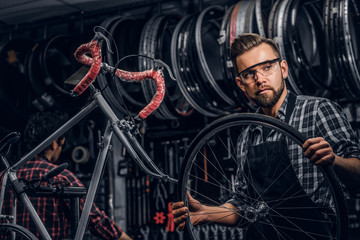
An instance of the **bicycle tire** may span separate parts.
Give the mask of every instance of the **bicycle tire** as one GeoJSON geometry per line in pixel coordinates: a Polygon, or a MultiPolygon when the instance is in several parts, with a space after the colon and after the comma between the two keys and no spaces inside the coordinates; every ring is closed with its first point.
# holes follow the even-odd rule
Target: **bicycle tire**
{"type": "MultiPolygon", "coordinates": [[[[189,209],[187,194],[188,190],[192,196],[204,204],[211,202],[216,205],[220,205],[229,199],[230,194],[234,187],[231,178],[230,172],[234,173],[234,168],[237,169],[236,160],[234,157],[235,147],[234,142],[230,143],[220,139],[224,136],[231,140],[236,140],[241,130],[251,125],[259,125],[263,128],[266,127],[276,131],[286,136],[291,141],[293,141],[300,146],[307,140],[302,134],[289,125],[277,119],[260,114],[248,113],[238,113],[223,117],[206,126],[194,139],[190,145],[185,156],[178,182],[179,184],[178,192],[181,199],[189,209]],[[207,171],[205,170],[205,159],[207,166],[207,171]],[[203,160],[204,166],[199,165],[203,160]],[[226,154],[231,157],[227,159],[226,154]],[[221,165],[218,160],[221,159],[221,165]],[[205,151],[204,147],[209,150],[205,151]],[[230,146],[230,150],[226,146],[230,146]]],[[[330,220],[334,227],[331,239],[347,239],[348,221],[346,204],[343,192],[339,182],[333,172],[332,168],[319,166],[319,169],[325,180],[322,181],[320,188],[325,187],[330,192],[333,203],[333,215],[330,220]]],[[[204,239],[216,239],[215,235],[225,234],[227,239],[242,239],[247,228],[246,225],[243,230],[236,227],[230,228],[225,228],[214,223],[205,224],[200,226],[193,226],[190,221],[190,216],[186,221],[186,230],[193,240],[204,239]]],[[[315,168],[318,168],[309,161],[308,164],[315,168]]],[[[278,210],[274,208],[268,211],[278,210]]]]}
{"type": "Polygon", "coordinates": [[[18,240],[38,240],[30,231],[19,225],[10,223],[3,223],[1,224],[0,225],[0,239],[4,240],[8,239],[12,239],[11,236],[12,233],[15,233],[15,239],[18,240]]]}

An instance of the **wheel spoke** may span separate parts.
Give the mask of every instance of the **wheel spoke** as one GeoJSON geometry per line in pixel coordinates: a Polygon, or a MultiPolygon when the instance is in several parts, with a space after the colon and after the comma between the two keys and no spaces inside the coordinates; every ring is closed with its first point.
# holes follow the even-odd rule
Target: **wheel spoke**
{"type": "MultiPolygon", "coordinates": [[[[220,239],[225,236],[229,239],[245,239],[250,234],[254,234],[263,239],[298,239],[295,234],[301,234],[306,239],[342,239],[342,236],[346,236],[346,216],[341,209],[346,207],[341,187],[334,181],[335,177],[332,172],[314,165],[304,157],[301,146],[307,140],[303,135],[279,120],[256,114],[235,114],[215,121],[203,129],[190,146],[184,160],[183,172],[179,180],[182,199],[187,200],[187,191],[202,205],[218,207],[229,200],[240,208],[236,210],[225,208],[210,213],[213,217],[218,215],[217,219],[200,226],[194,226],[188,222],[187,227],[190,231],[191,238],[205,240],[205,235],[210,239],[220,239]],[[299,158],[293,162],[279,164],[284,160],[272,161],[264,156],[264,163],[259,166],[266,178],[255,177],[255,170],[249,166],[250,158],[241,158],[240,149],[246,149],[247,145],[240,145],[239,136],[251,128],[269,129],[265,143],[276,141],[276,137],[285,136],[285,143],[291,145],[299,158]],[[223,219],[235,214],[239,215],[242,220],[234,227],[225,227],[219,223],[223,219]],[[276,195],[271,195],[277,186],[283,186],[282,182],[289,173],[297,177],[296,181],[287,182],[276,195]],[[324,196],[328,201],[324,202],[318,196],[324,196]]],[[[198,217],[190,212],[191,219],[198,217]]],[[[247,143],[252,144],[256,143],[246,139],[247,143]]],[[[193,203],[185,201],[188,206],[193,203]]]]}

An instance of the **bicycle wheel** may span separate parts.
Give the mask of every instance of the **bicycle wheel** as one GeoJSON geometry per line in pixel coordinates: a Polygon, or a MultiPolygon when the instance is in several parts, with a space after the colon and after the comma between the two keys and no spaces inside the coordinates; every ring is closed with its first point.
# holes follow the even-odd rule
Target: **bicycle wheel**
{"type": "MultiPolygon", "coordinates": [[[[255,181],[257,172],[246,171],[246,166],[237,155],[237,149],[243,145],[236,145],[242,132],[252,129],[260,129],[268,134],[263,143],[271,144],[271,136],[283,136],[286,144],[294,149],[299,148],[299,158],[304,158],[301,147],[306,140],[302,134],[284,122],[264,115],[248,113],[241,113],[227,116],[215,121],[203,129],[195,138],[189,147],[185,156],[181,174],[179,178],[179,195],[186,205],[190,209],[187,193],[204,205],[219,206],[232,198],[241,203],[240,213],[242,218],[236,227],[227,227],[220,225],[215,221],[197,226],[193,226],[188,217],[186,224],[187,231],[192,239],[253,239],[249,237],[255,231],[260,237],[255,239],[275,239],[272,237],[268,238],[264,235],[269,229],[276,234],[278,239],[347,239],[347,230],[348,226],[346,204],[342,189],[331,168],[314,166],[309,160],[300,162],[288,162],[286,169],[293,169],[296,180],[285,184],[289,189],[283,189],[276,199],[268,199],[266,190],[262,194],[256,194],[259,183],[255,181]],[[246,185],[236,184],[235,176],[241,176],[246,185]],[[309,175],[313,173],[319,177],[309,181],[309,175]],[[247,186],[246,190],[240,191],[240,186],[247,186]],[[294,186],[300,186],[301,189],[293,190],[294,186]],[[323,227],[327,230],[318,230],[323,227]]],[[[266,170],[266,178],[260,187],[264,189],[271,189],[283,176],[285,171],[278,171],[276,166],[264,157],[265,161],[259,162],[258,166],[266,170]]],[[[240,214],[234,212],[230,214],[240,214]]]]}
{"type": "Polygon", "coordinates": [[[22,226],[10,223],[4,223],[0,224],[0,239],[5,240],[11,239],[11,240],[15,239],[16,240],[37,240],[37,238],[29,231],[23,227],[22,226]]]}

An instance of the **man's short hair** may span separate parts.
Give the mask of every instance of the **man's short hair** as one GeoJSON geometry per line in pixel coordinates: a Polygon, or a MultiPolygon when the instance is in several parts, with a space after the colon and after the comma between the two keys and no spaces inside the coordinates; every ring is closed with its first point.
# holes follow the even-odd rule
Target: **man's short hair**
{"type": "Polygon", "coordinates": [[[245,33],[247,34],[240,35],[236,37],[231,45],[230,52],[232,62],[236,73],[238,73],[240,69],[237,69],[236,58],[241,55],[245,53],[253,48],[258,46],[263,43],[270,45],[273,49],[277,57],[280,57],[280,52],[277,44],[274,40],[266,38],[254,33],[245,33]]]}
{"type": "Polygon", "coordinates": [[[44,140],[62,125],[68,119],[68,115],[65,113],[61,113],[57,111],[51,112],[39,112],[30,116],[30,117],[25,128],[23,137],[24,143],[24,150],[27,152],[31,151],[34,148],[44,140]]]}

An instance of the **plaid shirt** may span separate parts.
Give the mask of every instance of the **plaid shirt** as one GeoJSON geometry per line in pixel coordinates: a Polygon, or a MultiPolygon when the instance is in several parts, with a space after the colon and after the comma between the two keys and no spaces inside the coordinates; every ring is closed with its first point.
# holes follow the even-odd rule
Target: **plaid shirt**
{"type": "MultiPolygon", "coordinates": [[[[61,239],[69,237],[70,221],[70,204],[68,200],[51,197],[29,197],[37,212],[44,224],[52,239],[61,239]]],[[[113,220],[112,220],[94,204],[90,213],[88,227],[92,234],[103,239],[117,239],[121,236],[122,231],[113,220]]],[[[18,171],[17,178],[22,178],[29,181],[33,179],[38,179],[48,171],[57,166],[40,157],[35,157],[34,159],[29,161],[22,167],[18,171]]],[[[40,235],[32,221],[28,212],[20,201],[17,201],[17,224],[22,226],[34,233],[39,239],[40,235]]],[[[78,187],[84,187],[78,178],[71,172],[66,169],[52,179],[53,183],[67,183],[71,186],[78,187]]],[[[12,201],[6,201],[5,199],[3,211],[5,214],[9,214],[11,210],[12,201]]],[[[80,199],[80,209],[82,210],[84,205],[85,199],[80,199]]]]}
{"type": "MultiPolygon", "coordinates": [[[[300,132],[304,134],[306,138],[323,137],[331,146],[335,154],[345,158],[353,157],[360,159],[360,149],[358,137],[352,129],[343,111],[339,105],[327,99],[300,95],[296,97],[296,103],[289,121],[290,125],[300,132]]],[[[296,143],[287,139],[289,156],[291,163],[300,183],[306,192],[318,206],[332,206],[332,201],[327,188],[323,187],[319,187],[323,179],[320,169],[306,158],[303,153],[302,147],[296,143]]],[[[235,189],[237,189],[237,196],[245,194],[247,188],[247,184],[242,172],[246,159],[249,140],[249,130],[252,135],[252,145],[260,144],[263,140],[262,133],[262,127],[254,125],[244,131],[237,142],[237,157],[239,166],[235,183],[235,189]]],[[[278,119],[285,121],[286,106],[288,102],[289,92],[284,101],[277,114],[278,119]]],[[[244,200],[234,197],[228,201],[241,210],[245,207],[244,200]]],[[[279,140],[281,134],[276,131],[271,131],[265,141],[275,141],[279,140]]],[[[262,113],[261,108],[256,113],[262,113]]]]}

